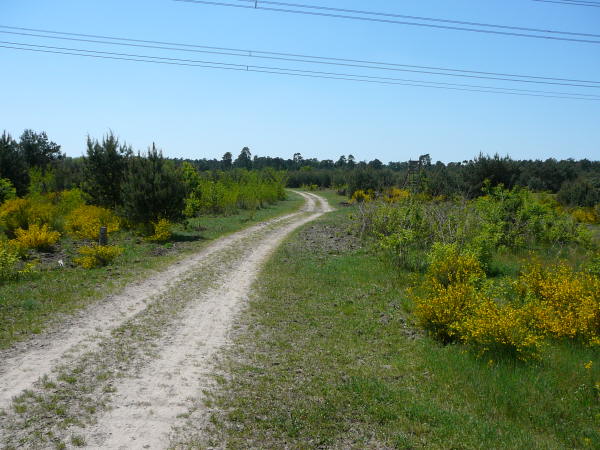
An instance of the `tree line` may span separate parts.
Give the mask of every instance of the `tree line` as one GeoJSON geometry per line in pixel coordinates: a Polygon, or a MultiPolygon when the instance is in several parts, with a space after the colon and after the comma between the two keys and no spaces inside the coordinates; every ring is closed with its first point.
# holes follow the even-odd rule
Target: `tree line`
{"type": "Polygon", "coordinates": [[[342,155],[337,160],[305,158],[298,152],[287,158],[253,155],[248,147],[244,147],[237,156],[227,151],[222,158],[174,159],[165,158],[152,146],[144,159],[149,162],[140,163],[141,154],[135,155],[132,149],[110,133],[100,141],[87,137],[85,156],[72,158],[61,153],[61,147],[50,140],[45,132],[38,133],[26,129],[17,142],[5,131],[0,139],[0,178],[9,179],[19,195],[23,195],[32,183],[51,190],[60,190],[81,187],[92,195],[97,203],[111,207],[122,204],[124,173],[129,173],[133,179],[141,168],[135,164],[147,164],[168,173],[186,163],[202,172],[229,171],[237,169],[287,171],[287,187],[316,186],[322,188],[334,188],[349,195],[358,190],[378,192],[392,186],[405,187],[434,196],[462,195],[471,198],[480,195],[487,179],[493,186],[502,184],[507,188],[522,186],[534,191],[555,193],[562,204],[573,206],[591,206],[600,203],[600,161],[566,159],[518,160],[505,156],[479,154],[471,160],[445,163],[439,161],[434,163],[429,155],[421,155],[416,170],[409,170],[409,161],[401,161],[384,163],[377,159],[369,161],[357,161],[353,155],[342,155]]]}

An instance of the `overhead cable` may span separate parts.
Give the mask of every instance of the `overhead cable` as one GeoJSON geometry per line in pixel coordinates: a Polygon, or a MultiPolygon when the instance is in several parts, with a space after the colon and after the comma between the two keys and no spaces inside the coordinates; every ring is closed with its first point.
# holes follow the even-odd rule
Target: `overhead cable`
{"type": "Polygon", "coordinates": [[[420,18],[416,16],[406,16],[397,14],[323,7],[318,6],[266,1],[255,2],[254,0],[237,0],[246,4],[235,4],[221,1],[199,0],[171,0],[177,2],[251,9],[326,17],[413,26],[491,34],[518,37],[596,44],[600,44],[600,35],[588,33],[540,29],[489,24],[433,18],[420,18]],[[383,17],[411,18],[409,20],[419,20],[439,23],[429,23],[388,19],[383,17]],[[599,39],[585,39],[566,36],[577,36],[595,38],[599,39]],[[522,30],[530,32],[503,31],[500,30],[522,30]],[[286,7],[262,6],[264,5],[281,5],[286,7]],[[470,25],[466,26],[450,25],[450,23],[470,25]],[[349,13],[344,11],[356,11],[349,13]],[[300,9],[289,9],[292,7],[300,9]],[[359,13],[364,15],[355,15],[359,13]],[[445,25],[440,23],[449,23],[445,25]]]}
{"type": "Polygon", "coordinates": [[[369,76],[343,73],[327,72],[274,67],[258,66],[218,62],[154,56],[69,48],[39,45],[4,41],[0,41],[0,48],[46,53],[140,62],[230,70],[265,73],[312,78],[321,78],[351,81],[385,85],[394,85],[422,87],[451,90],[492,93],[500,94],[526,96],[596,101],[600,101],[600,97],[588,94],[519,90],[509,88],[463,85],[455,85],[448,83],[443,83],[369,76]]]}
{"type": "Polygon", "coordinates": [[[266,51],[220,47],[183,43],[135,39],[122,37],[65,32],[0,25],[0,33],[45,38],[123,46],[212,54],[309,63],[379,70],[418,73],[424,74],[515,82],[593,88],[600,88],[600,81],[504,73],[479,71],[430,66],[422,66],[356,59],[352,59],[266,51]],[[19,31],[5,31],[7,30],[21,30],[19,31]]]}

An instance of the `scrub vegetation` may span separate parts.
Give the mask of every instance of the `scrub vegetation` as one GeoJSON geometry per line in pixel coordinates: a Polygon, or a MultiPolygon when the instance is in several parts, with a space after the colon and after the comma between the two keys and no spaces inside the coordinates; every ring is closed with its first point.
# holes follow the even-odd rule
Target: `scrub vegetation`
{"type": "MultiPolygon", "coordinates": [[[[298,232],[281,248],[265,268],[240,332],[219,365],[218,386],[206,400],[213,412],[210,424],[182,442],[186,445],[223,445],[235,448],[594,448],[600,446],[600,363],[597,346],[599,293],[595,244],[588,227],[580,224],[549,200],[526,191],[495,188],[473,201],[438,199],[406,192],[381,193],[377,200],[342,208],[298,232]]],[[[348,204],[342,196],[335,203],[348,204]]]]}

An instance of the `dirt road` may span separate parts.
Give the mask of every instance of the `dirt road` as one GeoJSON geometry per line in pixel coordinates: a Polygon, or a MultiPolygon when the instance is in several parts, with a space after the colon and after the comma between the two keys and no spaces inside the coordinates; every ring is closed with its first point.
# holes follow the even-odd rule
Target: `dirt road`
{"type": "Polygon", "coordinates": [[[61,445],[95,448],[167,448],[169,436],[182,418],[194,407],[196,416],[202,389],[210,385],[211,358],[226,341],[235,316],[243,307],[249,291],[262,265],[271,253],[290,232],[331,209],[324,199],[312,193],[301,193],[307,201],[301,211],[265,222],[218,240],[200,252],[84,311],[63,330],[51,332],[19,349],[0,354],[0,411],[0,442],[3,447],[49,447],[61,445]]]}

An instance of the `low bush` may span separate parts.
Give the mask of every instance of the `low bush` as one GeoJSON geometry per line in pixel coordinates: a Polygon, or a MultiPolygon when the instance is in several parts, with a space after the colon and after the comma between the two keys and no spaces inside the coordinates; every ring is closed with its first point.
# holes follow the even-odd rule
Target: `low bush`
{"type": "Polygon", "coordinates": [[[32,264],[23,264],[20,259],[18,249],[12,244],[5,241],[0,241],[0,284],[15,279],[32,272],[34,265],[32,264]]]}
{"type": "Polygon", "coordinates": [[[165,219],[161,219],[157,222],[152,223],[154,230],[153,234],[147,238],[147,240],[157,242],[165,242],[172,238],[172,228],[173,224],[169,220],[165,219]]]}
{"type": "Polygon", "coordinates": [[[41,225],[31,224],[27,230],[24,230],[20,228],[15,231],[16,238],[12,242],[17,246],[22,249],[51,250],[52,248],[60,238],[60,233],[56,231],[52,231],[47,224],[41,225]]]}
{"type": "Polygon", "coordinates": [[[91,205],[83,205],[73,210],[66,218],[65,228],[68,234],[78,239],[97,240],[99,235],[99,231],[102,226],[106,227],[109,234],[120,230],[120,222],[118,217],[111,211],[105,208],[91,205]]]}
{"type": "Polygon", "coordinates": [[[535,318],[530,308],[516,307],[510,304],[499,305],[496,301],[485,297],[469,314],[464,316],[462,320],[456,324],[455,329],[461,341],[469,346],[480,356],[489,355],[511,357],[526,361],[539,358],[544,344],[544,334],[535,327],[535,318]]]}
{"type": "Polygon", "coordinates": [[[373,200],[373,196],[374,196],[373,192],[369,191],[364,191],[360,189],[354,192],[351,197],[351,201],[352,203],[356,203],[369,202],[373,200]]]}
{"type": "Polygon", "coordinates": [[[472,348],[478,355],[491,354],[509,356],[524,360],[534,359],[540,356],[546,338],[575,340],[586,345],[600,345],[600,278],[589,271],[576,272],[564,262],[547,267],[535,262],[525,268],[517,280],[493,280],[487,279],[476,257],[467,250],[460,252],[454,244],[435,244],[429,255],[429,267],[422,283],[413,296],[415,304],[414,312],[417,324],[427,331],[436,339],[444,343],[461,342],[472,348]]]}
{"type": "Polygon", "coordinates": [[[560,263],[549,267],[544,267],[537,261],[528,266],[519,278],[518,285],[525,302],[533,308],[537,328],[546,334],[557,339],[575,339],[591,345],[600,345],[600,278],[589,272],[576,272],[564,263],[560,263]]]}
{"type": "Polygon", "coordinates": [[[472,285],[486,277],[482,268],[479,260],[475,254],[469,251],[460,252],[456,244],[447,244],[435,243],[432,248],[428,256],[429,267],[427,273],[427,280],[432,283],[436,283],[446,287],[453,284],[463,284],[472,285]]]}
{"type": "Polygon", "coordinates": [[[26,198],[14,198],[16,199],[11,199],[3,203],[0,207],[0,226],[2,230],[10,236],[14,235],[14,231],[19,228],[26,229],[29,224],[29,218],[28,214],[29,202],[26,198]]]}
{"type": "Polygon", "coordinates": [[[378,248],[388,253],[398,265],[406,268],[421,270],[423,265],[419,263],[436,242],[447,244],[456,244],[459,248],[468,249],[479,259],[483,269],[488,270],[494,253],[498,251],[522,251],[543,246],[558,250],[571,247],[594,247],[588,227],[579,223],[569,214],[557,208],[557,204],[542,195],[536,195],[525,189],[516,188],[512,190],[485,185],[486,194],[474,200],[434,198],[421,194],[410,194],[400,190],[391,190],[383,196],[383,201],[374,201],[359,208],[357,225],[362,235],[372,238],[378,248]]]}
{"type": "Polygon", "coordinates": [[[96,244],[79,248],[78,253],[83,256],[74,259],[75,264],[87,269],[109,265],[117,257],[123,252],[123,248],[116,246],[104,246],[96,244]]]}
{"type": "Polygon", "coordinates": [[[414,297],[415,305],[414,313],[419,326],[430,333],[436,339],[443,343],[455,342],[461,339],[460,328],[461,323],[477,309],[483,298],[480,292],[472,285],[463,283],[450,285],[446,287],[440,284],[435,284],[421,288],[426,290],[425,295],[418,295],[414,297]]]}

